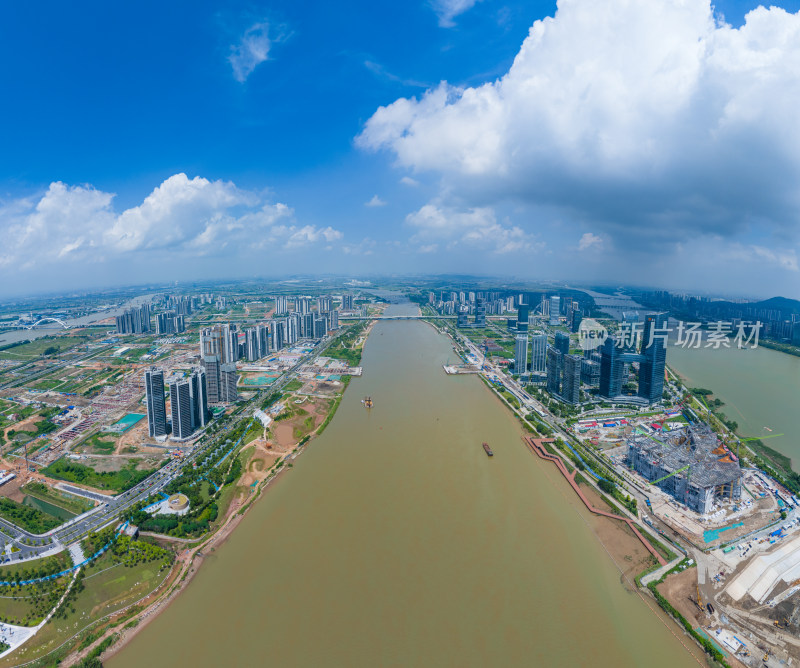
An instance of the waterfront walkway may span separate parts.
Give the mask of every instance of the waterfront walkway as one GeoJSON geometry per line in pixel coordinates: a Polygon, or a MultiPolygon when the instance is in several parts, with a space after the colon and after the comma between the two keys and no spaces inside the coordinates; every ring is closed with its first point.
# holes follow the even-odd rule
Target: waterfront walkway
{"type": "Polygon", "coordinates": [[[550,454],[543,445],[551,442],[555,439],[535,439],[531,437],[525,437],[524,440],[531,450],[541,458],[553,462],[569,483],[590,512],[598,515],[625,522],[645,547],[657,560],[662,567],[668,563],[640,532],[635,524],[631,519],[602,510],[594,507],[582,491],[574,478],[575,471],[570,474],[560,457],[550,454]]]}

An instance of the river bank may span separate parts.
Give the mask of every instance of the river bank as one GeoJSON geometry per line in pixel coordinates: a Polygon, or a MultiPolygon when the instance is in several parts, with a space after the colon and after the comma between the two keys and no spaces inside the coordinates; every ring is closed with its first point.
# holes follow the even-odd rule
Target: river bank
{"type": "MultiPolygon", "coordinates": [[[[593,533],[620,574],[620,584],[627,592],[636,594],[672,635],[701,666],[707,658],[703,650],[685,629],[681,628],[680,620],[667,613],[652,596],[646,596],[637,583],[639,578],[659,567],[668,568],[667,559],[674,565],[681,557],[659,543],[656,551],[652,537],[645,537],[645,529],[634,524],[638,518],[623,510],[599,489],[596,484],[573,467],[574,463],[561,452],[547,445],[554,442],[554,438],[538,438],[528,435],[522,438],[529,450],[540,458],[554,463],[562,475],[556,483],[566,481],[570,487],[560,490],[593,533]]],[[[536,434],[535,429],[520,409],[509,401],[509,397],[480,373],[481,378],[486,386],[505,408],[509,410],[529,432],[536,434]]],[[[437,327],[433,322],[425,321],[437,332],[446,336],[457,353],[462,347],[451,331],[437,327]]]]}
{"type": "MultiPolygon", "coordinates": [[[[68,666],[99,649],[106,656],[118,651],[176,600],[198,573],[201,565],[227,541],[258,499],[291,469],[294,462],[324,429],[336,412],[349,383],[347,376],[344,381],[335,383],[337,394],[326,398],[301,393],[316,384],[313,380],[283,396],[287,419],[277,419],[263,435],[256,436],[247,429],[248,438],[244,438],[231,463],[237,456],[242,462],[242,473],[229,490],[225,487],[220,500],[222,518],[212,532],[198,539],[176,538],[168,535],[145,533],[153,540],[163,546],[178,546],[176,558],[168,573],[158,586],[141,599],[85,626],[47,654],[27,662],[39,664],[66,647],[79,645],[80,649],[58,658],[68,666]]],[[[13,665],[4,660],[0,665],[13,665]]]]}
{"type": "Polygon", "coordinates": [[[687,387],[711,389],[724,404],[719,408],[728,418],[737,422],[737,431],[742,437],[769,438],[764,443],[791,459],[794,469],[800,468],[800,413],[797,409],[797,398],[800,394],[800,357],[764,347],[740,350],[735,348],[696,349],[671,346],[668,355],[668,366],[681,377],[687,387]]]}
{"type": "Polygon", "coordinates": [[[658,618],[641,614],[641,602],[619,586],[620,573],[574,508],[561,494],[567,484],[552,479],[521,443],[522,429],[476,378],[445,376],[440,366],[451,353],[448,341],[417,322],[379,322],[364,347],[364,376],[351,380],[357,394],[346,393],[338,412],[320,440],[295,464],[294,472],[251,509],[222,549],[207,559],[185,592],[108,664],[112,668],[181,661],[198,666],[217,666],[235,653],[239,664],[256,664],[266,651],[277,665],[307,666],[454,665],[520,665],[532,661],[578,666],[602,656],[614,665],[695,665],[658,618]],[[360,396],[373,396],[377,406],[369,412],[360,404],[360,396]],[[481,439],[491,443],[496,456],[488,459],[480,446],[481,439]]]}

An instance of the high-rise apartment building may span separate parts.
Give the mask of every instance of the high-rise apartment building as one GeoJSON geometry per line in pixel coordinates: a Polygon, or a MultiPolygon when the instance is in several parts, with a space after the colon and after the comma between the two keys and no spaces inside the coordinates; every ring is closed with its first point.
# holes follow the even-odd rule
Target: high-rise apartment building
{"type": "Polygon", "coordinates": [[[327,317],[321,317],[315,319],[314,324],[314,338],[319,339],[323,338],[326,336],[328,329],[328,321],[327,317]]]}
{"type": "Polygon", "coordinates": [[[602,397],[609,398],[613,398],[621,395],[622,391],[624,366],[623,351],[618,347],[614,338],[608,336],[602,345],[601,351],[599,389],[599,393],[602,397]]]}
{"type": "Polygon", "coordinates": [[[189,379],[190,385],[190,395],[192,410],[192,429],[194,430],[202,428],[206,426],[208,419],[208,395],[207,388],[206,373],[204,369],[194,369],[189,379]]]}
{"type": "Polygon", "coordinates": [[[580,400],[581,364],[583,359],[580,355],[562,355],[563,369],[563,373],[561,395],[564,401],[573,404],[578,404],[580,400]]]}
{"type": "Polygon", "coordinates": [[[286,346],[285,335],[285,325],[284,321],[273,321],[272,328],[272,346],[273,350],[278,351],[282,349],[286,346]]]}
{"type": "Polygon", "coordinates": [[[475,327],[480,328],[486,328],[486,301],[482,298],[474,299],[474,293],[470,293],[471,301],[475,301],[475,327]]]}
{"type": "Polygon", "coordinates": [[[561,352],[553,346],[548,346],[546,356],[546,389],[550,394],[559,395],[561,392],[561,384],[563,365],[563,356],[561,352]]]}
{"type": "Polygon", "coordinates": [[[546,295],[542,295],[540,303],[540,307],[541,315],[546,317],[549,316],[550,310],[550,302],[546,295]]]}
{"type": "Polygon", "coordinates": [[[174,330],[175,323],[173,313],[168,312],[157,313],[155,318],[156,324],[156,335],[162,336],[174,333],[175,329],[174,330]]]}
{"type": "Polygon", "coordinates": [[[125,310],[122,315],[116,316],[115,320],[116,324],[116,332],[119,334],[139,334],[146,333],[151,331],[151,317],[149,304],[143,304],[142,306],[125,310]]]}
{"type": "Polygon", "coordinates": [[[560,321],[560,297],[557,295],[553,295],[550,297],[549,314],[549,324],[552,326],[558,325],[560,321]]]}
{"type": "Polygon", "coordinates": [[[288,304],[288,298],[285,296],[275,296],[275,315],[280,316],[286,315],[289,311],[288,304]]]}
{"type": "Polygon", "coordinates": [[[581,366],[581,382],[585,385],[592,387],[598,387],[600,378],[600,362],[587,358],[583,358],[581,366]]]}
{"type": "Polygon", "coordinates": [[[220,398],[220,402],[225,403],[233,403],[238,400],[238,394],[237,390],[238,376],[235,364],[222,364],[219,366],[220,378],[219,386],[220,398]]]}
{"type": "Polygon", "coordinates": [[[515,358],[514,373],[518,375],[525,374],[527,371],[528,347],[528,335],[520,333],[515,336],[515,358]]]}
{"type": "Polygon", "coordinates": [[[145,371],[145,384],[148,427],[148,432],[151,437],[165,436],[167,432],[166,407],[164,392],[164,375],[163,370],[157,367],[152,367],[145,371]]]}
{"type": "Polygon", "coordinates": [[[529,336],[531,351],[531,371],[535,373],[545,373],[546,367],[547,335],[543,332],[537,331],[529,336]]]}
{"type": "Polygon", "coordinates": [[[210,355],[202,358],[202,365],[205,371],[207,390],[207,402],[213,404],[221,402],[220,381],[220,359],[218,355],[210,355]]]}
{"type": "Polygon", "coordinates": [[[176,439],[184,439],[189,437],[193,433],[192,420],[192,412],[190,384],[189,380],[184,379],[170,384],[171,417],[172,419],[172,436],[176,439]]]}
{"type": "Polygon", "coordinates": [[[319,296],[317,299],[317,310],[319,314],[324,313],[332,310],[332,298],[329,296],[319,296]]]}
{"type": "Polygon", "coordinates": [[[662,400],[667,349],[666,335],[667,313],[657,313],[645,316],[642,340],[642,348],[639,372],[638,395],[652,403],[662,400]]]}
{"type": "Polygon", "coordinates": [[[302,316],[300,322],[300,338],[314,338],[314,333],[313,329],[314,325],[314,313],[309,313],[302,316]]]}
{"type": "Polygon", "coordinates": [[[569,354],[570,346],[570,339],[569,335],[563,332],[556,332],[554,336],[554,347],[560,352],[565,355],[569,354]]]}
{"type": "Polygon", "coordinates": [[[260,357],[260,344],[258,337],[257,331],[254,327],[249,329],[245,330],[246,344],[246,359],[249,361],[257,361],[260,357]]]}

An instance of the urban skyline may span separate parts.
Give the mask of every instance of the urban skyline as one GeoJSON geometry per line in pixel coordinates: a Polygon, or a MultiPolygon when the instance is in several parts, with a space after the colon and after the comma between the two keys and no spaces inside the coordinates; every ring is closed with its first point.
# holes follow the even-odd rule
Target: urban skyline
{"type": "Polygon", "coordinates": [[[778,668],[800,662],[800,154],[800,0],[612,0],[416,0],[398,3],[255,0],[10,5],[0,21],[0,134],[0,594],[0,667],[59,665],[85,668],[189,665],[372,666],[738,666],[778,668]]]}

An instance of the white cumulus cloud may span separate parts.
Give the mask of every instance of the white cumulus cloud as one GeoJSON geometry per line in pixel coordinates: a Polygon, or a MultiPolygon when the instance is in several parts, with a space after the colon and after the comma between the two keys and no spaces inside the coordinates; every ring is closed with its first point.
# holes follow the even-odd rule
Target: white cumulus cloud
{"type": "Polygon", "coordinates": [[[203,256],[234,256],[260,250],[275,251],[340,240],[343,234],[335,228],[296,224],[293,210],[285,204],[266,201],[262,195],[238,188],[234,183],[220,180],[214,181],[181,173],[167,178],[138,205],[118,212],[113,207],[114,194],[98,190],[88,185],[71,186],[55,181],[40,196],[23,198],[3,203],[0,207],[0,233],[6,241],[0,252],[0,268],[7,271],[38,269],[55,270],[57,266],[117,261],[134,262],[145,257],[180,262],[203,256]]]}
{"type": "Polygon", "coordinates": [[[753,9],[738,30],[717,20],[708,0],[617,0],[612,9],[594,0],[560,0],[554,17],[535,22],[508,72],[501,79],[474,87],[456,87],[443,82],[418,98],[402,98],[374,112],[356,142],[369,150],[387,149],[396,155],[398,166],[441,174],[443,190],[471,205],[486,206],[509,200],[559,209],[575,222],[595,221],[595,227],[619,246],[655,246],[691,234],[718,234],[729,238],[755,228],[796,238],[800,213],[800,123],[800,16],[776,7],[753,9]]]}
{"type": "Polygon", "coordinates": [[[488,252],[501,253],[535,249],[539,247],[532,237],[517,226],[500,224],[497,220],[494,210],[488,207],[478,207],[461,210],[451,207],[428,203],[406,217],[406,222],[417,231],[411,239],[421,252],[431,252],[439,247],[436,242],[445,242],[447,248],[451,250],[459,246],[478,248],[488,252]]]}
{"type": "Polygon", "coordinates": [[[231,46],[228,60],[232,66],[234,78],[238,81],[243,83],[255,69],[260,64],[268,60],[273,41],[270,37],[270,24],[266,22],[257,22],[249,27],[241,37],[238,43],[231,46]]]}

